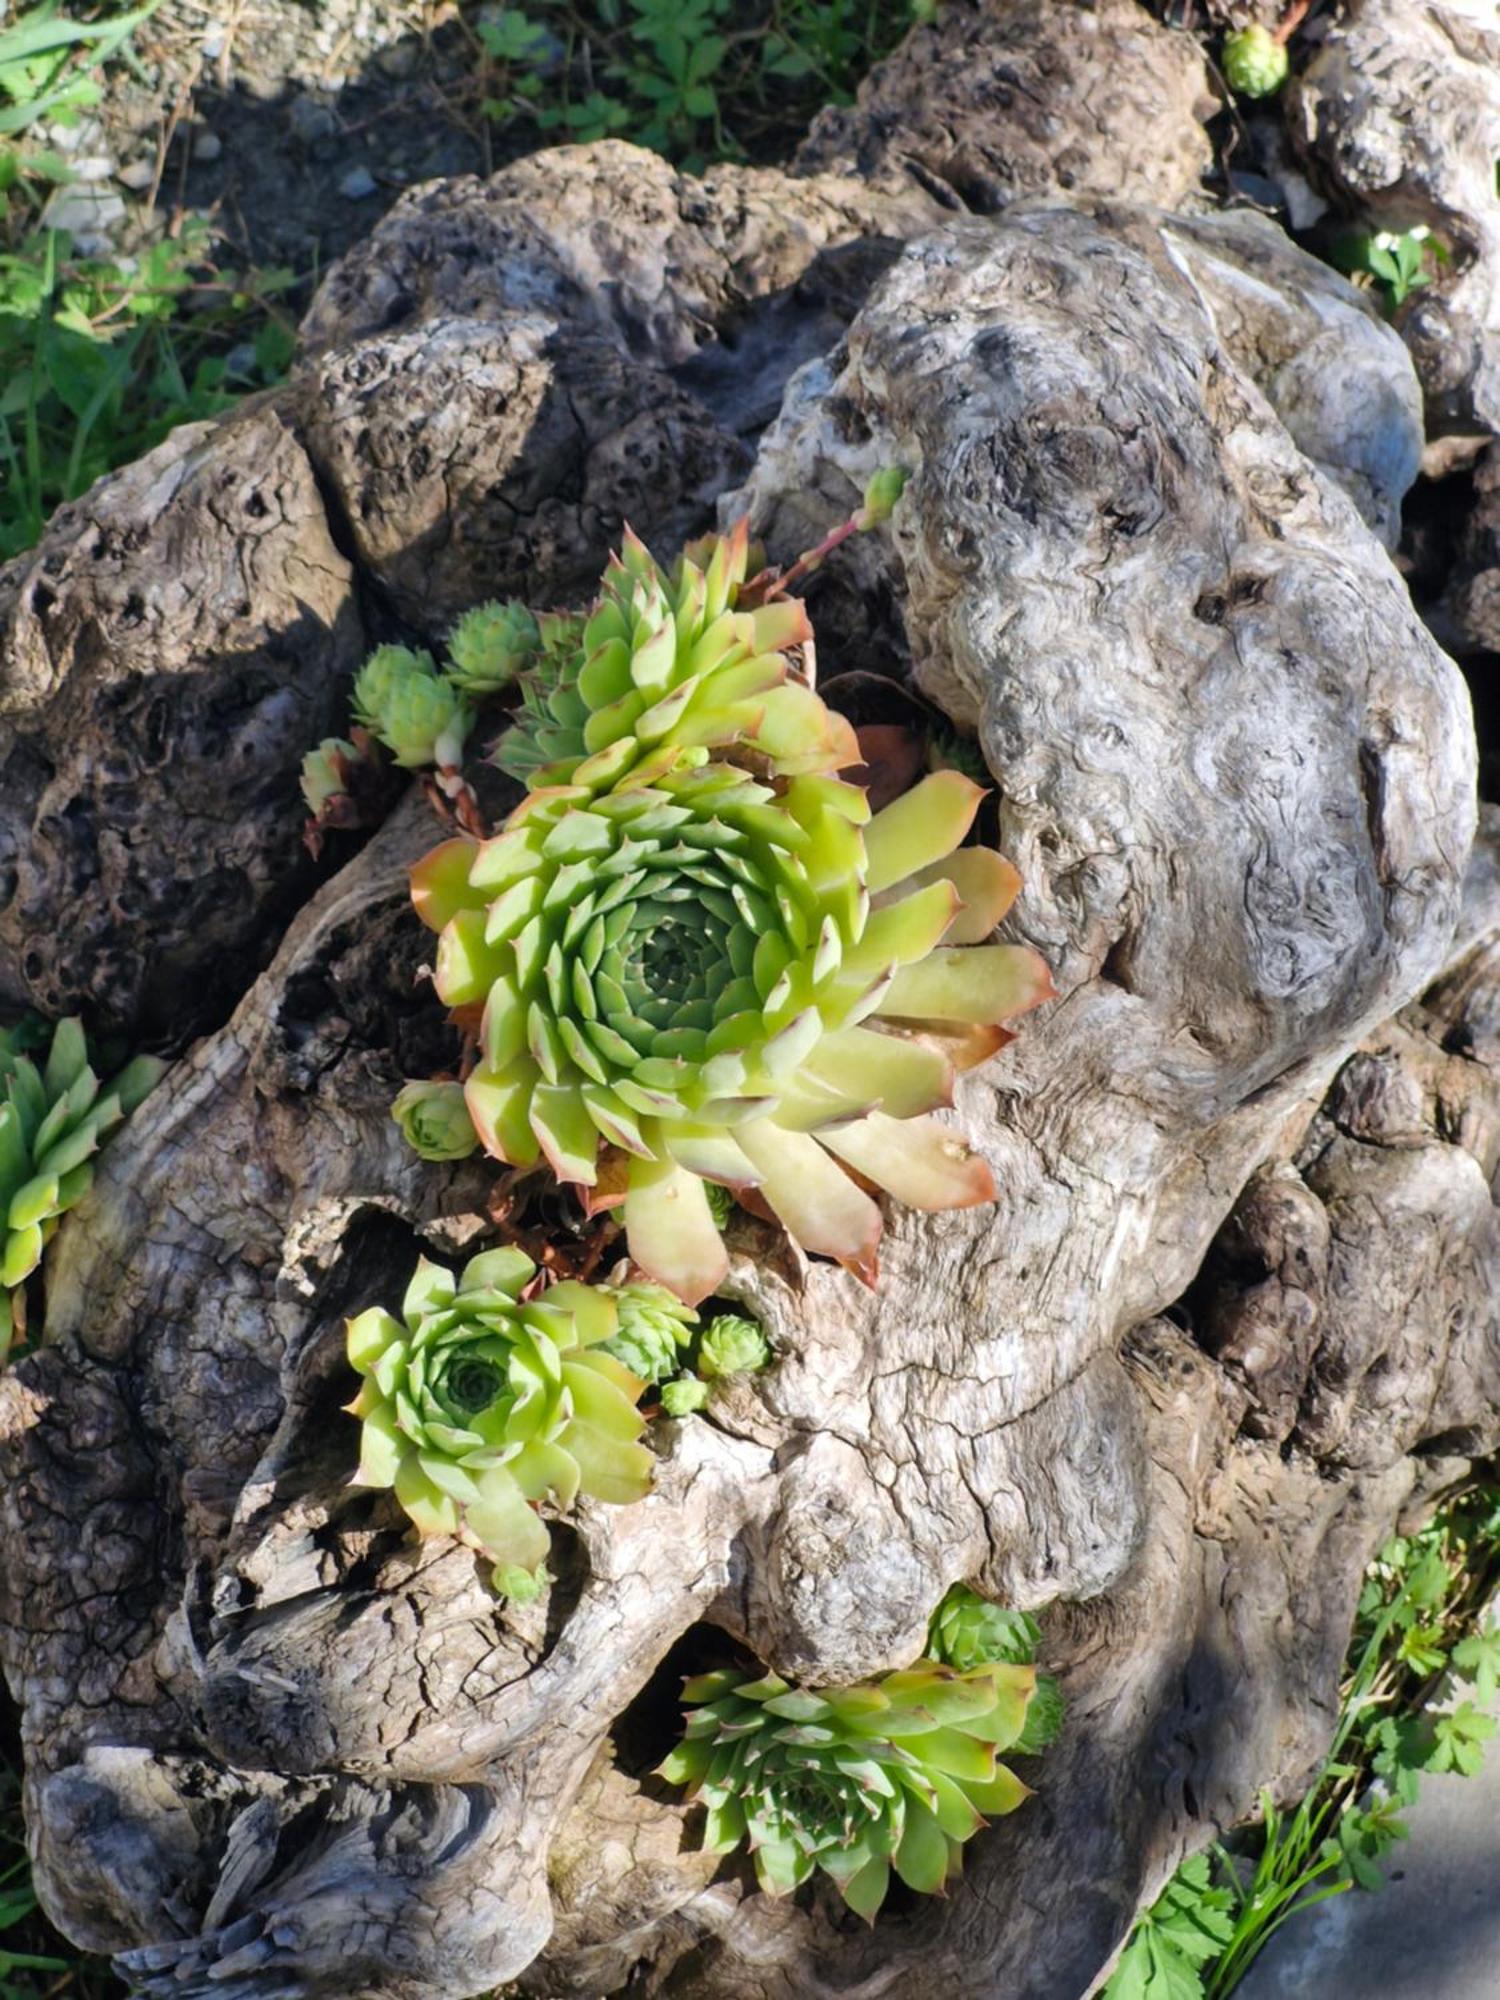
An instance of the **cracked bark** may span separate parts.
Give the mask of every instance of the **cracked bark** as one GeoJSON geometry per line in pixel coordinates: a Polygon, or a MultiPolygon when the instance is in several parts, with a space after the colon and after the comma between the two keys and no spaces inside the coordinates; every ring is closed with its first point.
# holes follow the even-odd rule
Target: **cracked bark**
{"type": "MultiPolygon", "coordinates": [[[[1475,741],[1460,677],[1420,624],[1381,544],[1413,468],[1415,380],[1367,304],[1256,222],[1168,216],[1128,199],[953,220],[930,187],[725,170],[698,183],[611,144],[413,195],[328,283],[289,392],[96,488],[9,583],[15,604],[103,517],[129,525],[119,591],[235,571],[241,519],[191,562],[160,496],[270,447],[327,595],[300,702],[336,706],[359,627],[434,638],[469,593],[581,591],[627,507],[653,502],[665,537],[735,481],[781,555],[840,519],[877,463],[912,468],[895,524],[818,580],[819,651],[906,675],[981,739],[1025,892],[1009,928],[1049,956],[1062,997],[965,1085],[954,1116],[997,1167],[994,1209],[890,1218],[878,1295],[737,1220],[730,1291],[766,1320],[779,1362],[695,1419],[652,1426],[661,1465],[649,1499],[557,1526],[550,1597],[498,1613],[472,1554],[410,1541],[389,1496],[354,1493],[343,1315],[394,1294],[420,1244],[441,1255],[483,1231],[487,1170],[415,1161],[387,1116],[393,1089],[452,1053],[418,971],[429,943],[406,908],[403,870],[433,836],[413,797],[306,902],[255,979],[286,909],[257,888],[195,960],[170,908],[193,881],[189,843],[133,735],[131,851],[157,887],[151,930],[180,982],[216,959],[244,984],[231,1018],[182,1055],[51,1249],[44,1346],[0,1381],[0,1644],[25,1710],[28,1803],[45,1901],[78,1940],[116,1953],[146,1995],[231,2000],[632,1992],[763,2000],[836,1994],[1078,2000],[1180,1855],[1310,1769],[1324,1744],[1361,1566],[1392,1524],[1500,1441],[1493,1188],[1500,1151],[1500,848],[1492,825],[1470,860],[1475,741]],[[678,1669],[739,1645],[792,1676],[835,1681],[907,1662],[945,1585],[961,1577],[1045,1618],[1070,1717],[1025,1809],[976,1838],[947,1900],[894,1902],[869,1934],[820,1891],[780,1904],[697,1850],[694,1815],[646,1774],[672,1738],[678,1669]],[[634,424],[660,453],[643,494],[634,424]],[[1308,393],[1334,370],[1348,417],[1308,393]]],[[[41,673],[11,638],[37,762],[140,664],[113,625],[41,673]]],[[[42,886],[1,917],[0,977],[30,991],[17,940],[46,925],[59,989],[86,994],[96,906],[42,886]]],[[[299,710],[288,740],[256,733],[255,841],[290,853],[295,757],[324,724],[299,710]]],[[[182,713],[227,670],[220,627],[161,627],[182,713]]],[[[183,724],[171,784],[212,794],[221,750],[183,724]]],[[[1163,32],[1114,6],[1054,9],[1059,33],[1163,32]]],[[[37,808],[6,791],[0,822],[28,857],[37,808]]],[[[276,630],[296,590],[273,580],[253,597],[258,629],[276,630]]],[[[250,808],[219,790],[226,839],[250,808]]],[[[192,621],[224,593],[189,583],[192,621]]]]}

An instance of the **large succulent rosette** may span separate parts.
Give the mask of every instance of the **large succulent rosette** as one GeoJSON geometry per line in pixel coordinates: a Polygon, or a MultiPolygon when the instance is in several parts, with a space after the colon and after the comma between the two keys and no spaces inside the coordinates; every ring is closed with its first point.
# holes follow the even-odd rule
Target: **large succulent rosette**
{"type": "Polygon", "coordinates": [[[754,1195],[807,1251],[831,1255],[873,1283],[882,1215],[863,1182],[921,1209],[964,1206],[994,1198],[989,1168],[929,1112],[950,1101],[955,1069],[981,1060],[1008,1039],[1000,1024],[1051,993],[1046,965],[1026,947],[983,943],[1016,894],[1016,872],[993,850],[960,847],[983,792],[958,772],[936,772],[872,819],[864,790],[826,775],[796,775],[772,785],[730,765],[681,766],[603,793],[567,784],[531,793],[492,840],[444,842],[413,871],[415,907],[439,936],[435,980],[440,997],[478,1036],[478,1059],[465,1088],[473,1124],[491,1155],[522,1168],[544,1159],[560,1179],[594,1190],[598,1203],[622,1198],[630,1255],[648,1273],[692,1303],[718,1288],[728,1262],[704,1183],[754,1195]]]}
{"type": "Polygon", "coordinates": [[[553,615],[540,621],[539,658],[521,683],[522,705],[493,759],[505,771],[533,785],[613,786],[630,770],[640,781],[689,752],[742,746],[778,775],[836,770],[859,760],[850,725],[819,700],[805,679],[795,677],[789,651],[809,652],[812,634],[801,600],[783,598],[748,609],[738,608],[749,548],[746,521],[727,533],[689,546],[668,575],[629,531],[604,577],[601,596],[589,616],[553,615]]]}
{"type": "Polygon", "coordinates": [[[931,1660],[871,1683],[813,1691],[793,1688],[773,1674],[757,1678],[728,1669],[687,1681],[683,1699],[690,1707],[682,1743],[665,1759],[660,1773],[707,1807],[706,1848],[724,1854],[748,1840],[761,1887],[775,1896],[789,1893],[820,1868],[856,1912],[871,1920],[886,1896],[892,1872],[917,1892],[936,1893],[961,1869],[961,1846],[991,1818],[1015,1810],[1030,1791],[997,1757],[1021,1736],[1036,1680],[1032,1667],[997,1663],[963,1673],[931,1660]]]}
{"type": "Polygon", "coordinates": [[[505,1247],[475,1256],[458,1276],[423,1259],[409,1283],[399,1320],[377,1306],[348,1322],[348,1359],[365,1380],[350,1412],[364,1420],[357,1484],[390,1488],[422,1535],[457,1535],[491,1556],[499,1569],[535,1570],[548,1552],[548,1532],[535,1510],[545,1500],[564,1512],[580,1494],[621,1505],[642,1497],[651,1484],[653,1457],[637,1440],[645,1425],[635,1406],[646,1384],[601,1348],[619,1325],[615,1297],[595,1287],[568,1281],[523,1302],[536,1268],[521,1251],[505,1247]]]}

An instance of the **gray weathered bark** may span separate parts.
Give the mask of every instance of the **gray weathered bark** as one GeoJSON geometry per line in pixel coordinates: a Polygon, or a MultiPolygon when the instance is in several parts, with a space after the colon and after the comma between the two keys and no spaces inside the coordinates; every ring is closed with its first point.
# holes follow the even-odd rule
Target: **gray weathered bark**
{"type": "MultiPolygon", "coordinates": [[[[299,547],[345,546],[374,630],[436,635],[466,598],[525,575],[533,596],[581,591],[629,504],[676,536],[750,465],[744,498],[779,556],[840,518],[878,463],[912,469],[894,525],[819,579],[820,652],[903,673],[981,740],[1025,890],[1008,930],[1047,954],[1061,996],[964,1086],[954,1117],[997,1168],[995,1208],[889,1219],[878,1294],[737,1220],[730,1291],[767,1321],[778,1365],[685,1423],[656,1422],[657,1486],[632,1509],[585,1508],[554,1532],[556,1584],[541,1605],[498,1611],[471,1553],[410,1540],[389,1497],[355,1493],[342,1316],[394,1293],[419,1246],[451,1250],[488,1230],[486,1169],[415,1161],[387,1116],[397,1079],[435,1069],[451,1046],[418,971],[430,943],[407,910],[403,871],[434,835],[414,797],[304,905],[255,979],[285,906],[253,882],[215,939],[243,997],[120,1135],[49,1257],[45,1345],[0,1380],[0,1644],[24,1709],[37,1872],[48,1906],[79,1941],[116,1952],[147,1994],[236,2000],[631,1991],[767,2000],[833,1995],[1078,2000],[1180,1855],[1307,1770],[1324,1744],[1361,1566],[1395,1519],[1499,1443],[1500,849],[1493,826],[1471,860],[1475,745],[1463,682],[1420,623],[1382,547],[1415,464],[1415,378],[1368,305],[1257,222],[1167,217],[1138,199],[942,222],[930,194],[762,171],[692,180],[610,145],[409,198],[314,306],[303,372],[280,400],[195,442],[200,487],[273,423],[307,496],[299,547]],[[694,1814],[645,1774],[673,1737],[678,1669],[740,1645],[792,1676],[836,1681],[909,1661],[944,1586],[957,1578],[1046,1614],[1047,1658],[1070,1700],[1066,1735],[1029,1773],[1038,1796],[974,1842],[948,1899],[893,1906],[867,1934],[820,1892],[786,1905],[696,1850],[694,1814]],[[587,449],[581,482],[553,424],[572,399],[587,449]],[[643,496],[633,426],[661,468],[643,496]]],[[[172,637],[181,543],[150,539],[152,473],[139,467],[80,502],[77,517],[137,520],[118,590],[139,590],[188,697],[225,673],[226,642],[172,637]]],[[[294,744],[256,736],[256,787],[230,799],[221,838],[263,810],[266,853],[291,850],[296,756],[341,701],[347,654],[325,644],[294,744]]],[[[155,884],[150,936],[193,966],[186,841],[134,741],[134,853],[155,884]]],[[[14,925],[47,923],[60,990],[83,992],[95,920],[41,878],[14,925]]],[[[108,626],[55,675],[76,716],[139,671],[108,626]]],[[[1161,33],[1112,3],[1055,10],[1060,32],[1161,33]]],[[[173,784],[207,783],[218,751],[185,729],[173,784]]],[[[20,601],[75,531],[67,521],[8,585],[20,601]]],[[[268,630],[294,594],[254,576],[247,601],[268,630]]],[[[13,931],[0,928],[0,977],[35,992],[13,931]]],[[[34,823],[5,794],[0,821],[18,851],[34,823]]]]}

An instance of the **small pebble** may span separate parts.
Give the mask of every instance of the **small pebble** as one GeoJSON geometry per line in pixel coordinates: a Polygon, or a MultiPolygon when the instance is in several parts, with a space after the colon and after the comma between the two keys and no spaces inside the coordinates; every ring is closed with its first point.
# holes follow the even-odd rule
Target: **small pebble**
{"type": "Polygon", "coordinates": [[[288,116],[294,136],[305,145],[311,145],[334,134],[337,129],[337,120],[331,109],[310,97],[299,97],[292,103],[288,116]]]}
{"type": "Polygon", "coordinates": [[[119,195],[95,186],[73,184],[57,188],[48,199],[41,216],[42,227],[69,232],[80,254],[94,256],[108,253],[108,232],[126,217],[125,203],[119,195]]]}
{"type": "Polygon", "coordinates": [[[377,192],[377,184],[373,176],[365,166],[358,166],[346,173],[339,182],[339,191],[344,198],[353,201],[363,200],[377,192]]]}
{"type": "Polygon", "coordinates": [[[119,168],[115,177],[121,185],[133,192],[143,192],[150,187],[154,177],[155,169],[153,160],[145,158],[129,162],[119,168]]]}
{"type": "Polygon", "coordinates": [[[201,162],[210,162],[216,160],[221,154],[223,149],[222,140],[211,130],[203,129],[196,132],[193,138],[191,150],[193,160],[201,162]]]}

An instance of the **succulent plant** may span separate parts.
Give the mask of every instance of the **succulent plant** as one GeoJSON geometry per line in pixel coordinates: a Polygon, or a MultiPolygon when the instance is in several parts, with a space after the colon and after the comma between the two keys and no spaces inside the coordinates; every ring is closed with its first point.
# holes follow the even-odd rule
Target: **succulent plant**
{"type": "MultiPolygon", "coordinates": [[[[980,1596],[962,1582],[951,1587],[934,1614],[927,1643],[930,1657],[964,1671],[997,1662],[1028,1666],[1033,1664],[1041,1636],[1039,1624],[1029,1613],[1008,1609],[980,1596]]],[[[1064,1702],[1054,1678],[1039,1673],[1023,1729],[1012,1747],[1018,1753],[1033,1754],[1047,1746],[1058,1734],[1064,1715],[1064,1702]]]]}
{"type": "Polygon", "coordinates": [[[402,767],[416,770],[432,763],[445,768],[458,765],[473,716],[454,686],[438,674],[430,653],[387,644],[372,653],[356,676],[350,705],[355,721],[383,743],[402,767]]]}
{"type": "Polygon", "coordinates": [[[1225,36],[1222,52],[1222,65],[1225,78],[1237,94],[1253,99],[1272,95],[1286,81],[1290,66],[1287,48],[1265,26],[1253,24],[1225,36]]]}
{"type": "MultiPolygon", "coordinates": [[[[602,1289],[567,1281],[524,1303],[520,1295],[536,1275],[534,1263],[516,1248],[501,1248],[474,1257],[459,1275],[421,1259],[406,1291],[400,1320],[376,1306],[348,1322],[349,1362],[365,1380],[349,1411],[364,1421],[356,1485],[390,1487],[421,1535],[456,1535],[495,1560],[498,1578],[516,1569],[534,1573],[549,1551],[548,1533],[534,1508],[548,1498],[565,1511],[579,1493],[621,1505],[642,1497],[652,1483],[652,1455],[636,1441],[645,1425],[635,1406],[646,1385],[602,1349],[618,1327],[615,1301],[602,1289]]],[[[501,1587],[516,1594],[513,1575],[501,1587]]]]}
{"type": "Polygon", "coordinates": [[[7,1353],[19,1319],[17,1296],[40,1262],[43,1250],[63,1214],[83,1197],[93,1179],[92,1157],[112,1130],[144,1099],[163,1073],[164,1065],[155,1058],[139,1056],[104,1085],[93,1070],[81,1021],[71,1017],[56,1024],[43,1068],[21,1050],[32,1038],[28,1027],[0,1037],[0,1287],[0,1360],[7,1353]]]}
{"type": "Polygon", "coordinates": [[[965,1672],[925,1659],[875,1682],[813,1691],[794,1688],[773,1674],[756,1677],[728,1669],[687,1681],[683,1697],[689,1708],[683,1740],[659,1770],[708,1807],[705,1848],[723,1854],[748,1840],[762,1889],[785,1896],[820,1869],[831,1878],[850,1907],[871,1921],[885,1899],[892,1871],[913,1890],[936,1894],[960,1870],[962,1845],[992,1817],[1013,1811],[1030,1790],[996,1758],[1021,1736],[1036,1677],[1029,1667],[998,1663],[965,1672]]]}
{"type": "Polygon", "coordinates": [[[991,1172],[951,1129],[925,1114],[950,1101],[954,1070],[980,1061],[1010,1038],[999,1025],[1051,992],[1044,963],[1025,947],[983,943],[1015,895],[1016,872],[993,850],[958,848],[983,793],[960,773],[936,772],[871,819],[864,791],[826,775],[795,775],[775,787],[731,766],[710,763],[599,793],[564,785],[532,793],[490,841],[445,841],[412,872],[417,913],[437,932],[436,990],[461,1021],[478,1029],[479,1060],[465,1087],[476,1131],[492,1156],[523,1168],[544,1159],[560,1180],[596,1189],[601,1145],[629,1167],[599,1192],[599,1203],[621,1199],[630,1254],[646,1273],[692,1304],[718,1288],[728,1261],[704,1182],[752,1190],[806,1250],[833,1256],[873,1283],[881,1211],[846,1168],[912,1206],[944,1209],[993,1199],[991,1172]]]}
{"type": "Polygon", "coordinates": [[[661,1405],[666,1414],[675,1418],[683,1418],[703,1408],[709,1400],[710,1392],[707,1385],[690,1372],[663,1384],[660,1394],[661,1405]]]}
{"type": "Polygon", "coordinates": [[[462,1084],[455,1081],[407,1081],[392,1105],[392,1116],[413,1148],[422,1158],[436,1162],[457,1160],[470,1156],[480,1143],[470,1118],[462,1084]]]}
{"type": "Polygon", "coordinates": [[[736,608],[748,561],[748,526],[743,521],[727,535],[710,537],[687,548],[668,576],[630,533],[606,573],[600,598],[586,620],[560,618],[544,628],[542,659],[526,683],[516,722],[497,747],[493,761],[510,774],[537,786],[613,787],[629,770],[642,783],[684,759],[701,762],[714,749],[745,745],[776,775],[832,771],[859,761],[852,729],[792,674],[786,651],[811,641],[811,628],[800,600],[780,599],[746,610],[736,608]]]}
{"type": "Polygon", "coordinates": [[[1009,1609],[984,1598],[963,1583],[952,1585],[933,1616],[927,1644],[930,1656],[962,1670],[999,1661],[1030,1665],[1040,1641],[1040,1627],[1029,1613],[1009,1609]]]}
{"type": "Polygon", "coordinates": [[[689,1343],[697,1314],[670,1291],[658,1285],[635,1282],[612,1291],[619,1315],[618,1330],[604,1348],[646,1383],[655,1384],[678,1372],[683,1348],[689,1343]]]}
{"type": "Polygon", "coordinates": [[[465,696],[480,699],[501,691],[538,658],[541,642],[537,618],[523,603],[490,601],[475,607],[462,616],[449,636],[447,678],[465,696]]]}
{"type": "Polygon", "coordinates": [[[711,1380],[761,1371],[771,1360],[771,1349],[763,1329],[757,1321],[740,1315],[722,1314],[713,1318],[704,1329],[699,1339],[696,1365],[703,1375],[711,1380]]]}
{"type": "Polygon", "coordinates": [[[330,736],[304,755],[300,780],[302,795],[314,820],[320,820],[333,800],[347,795],[350,783],[350,766],[359,760],[360,753],[355,745],[346,739],[330,736]]]}

